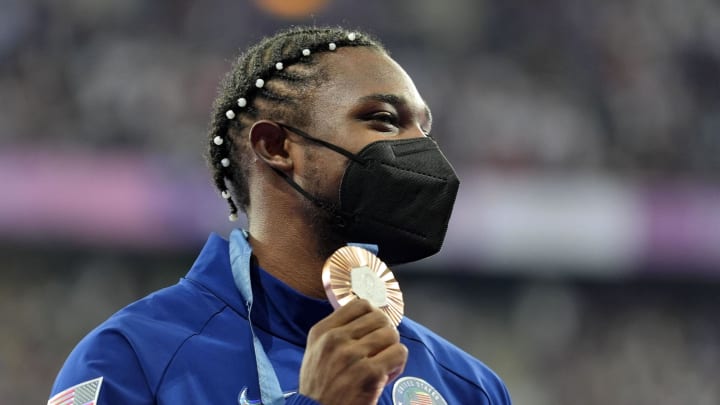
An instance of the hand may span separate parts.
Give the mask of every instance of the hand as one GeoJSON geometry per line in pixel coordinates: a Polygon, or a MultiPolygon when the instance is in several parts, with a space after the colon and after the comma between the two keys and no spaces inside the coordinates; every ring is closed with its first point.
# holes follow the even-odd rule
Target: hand
{"type": "Polygon", "coordinates": [[[309,332],[307,344],[300,372],[299,393],[311,398],[324,405],[349,404],[367,405],[376,404],[385,386],[403,372],[408,354],[407,348],[400,341],[399,334],[386,315],[367,301],[359,299],[350,302],[316,324],[309,332]]]}

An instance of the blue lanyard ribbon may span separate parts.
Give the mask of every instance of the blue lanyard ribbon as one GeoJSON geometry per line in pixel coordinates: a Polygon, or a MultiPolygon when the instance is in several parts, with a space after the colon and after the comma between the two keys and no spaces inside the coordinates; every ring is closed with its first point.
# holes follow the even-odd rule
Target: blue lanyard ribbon
{"type": "MultiPolygon", "coordinates": [[[[255,334],[251,318],[251,312],[253,301],[253,295],[250,274],[250,268],[252,249],[247,240],[248,236],[246,230],[236,229],[231,232],[229,242],[229,252],[232,271],[235,284],[246,304],[247,310],[247,317],[252,336],[258,374],[261,401],[262,405],[283,405],[290,393],[284,394],[282,390],[276,373],[259,339],[255,334]]],[[[239,405],[256,404],[256,401],[249,401],[246,396],[247,392],[246,388],[239,393],[239,405]]],[[[377,245],[350,243],[348,245],[362,247],[377,255],[378,249],[377,245]]]]}
{"type": "Polygon", "coordinates": [[[281,405],[285,403],[284,396],[276,373],[259,339],[255,334],[251,318],[251,312],[253,301],[253,296],[250,276],[251,248],[247,240],[248,234],[245,230],[235,229],[230,234],[229,248],[231,265],[234,280],[237,287],[246,304],[248,315],[248,321],[252,336],[258,374],[260,393],[262,404],[267,405],[281,405]]]}

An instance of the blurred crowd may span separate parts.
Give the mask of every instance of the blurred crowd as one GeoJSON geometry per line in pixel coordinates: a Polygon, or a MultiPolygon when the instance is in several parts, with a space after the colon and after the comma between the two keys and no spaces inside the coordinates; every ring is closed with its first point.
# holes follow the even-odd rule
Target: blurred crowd
{"type": "MultiPolygon", "coordinates": [[[[410,73],[436,116],[434,132],[457,166],[495,165],[512,169],[604,169],[634,174],[685,175],[716,178],[720,163],[720,5],[714,0],[546,1],[457,0],[442,2],[432,0],[368,1],[335,0],[311,18],[292,22],[356,26],[377,34],[410,73]]],[[[196,159],[219,77],[238,50],[289,23],[259,11],[252,1],[216,0],[209,2],[181,0],[103,2],[80,0],[57,2],[37,0],[1,0],[0,5],[0,92],[3,96],[0,123],[3,144],[29,144],[34,147],[119,148],[196,159]]]]}
{"type": "MultiPolygon", "coordinates": [[[[240,49],[291,23],[341,24],[366,30],[378,36],[412,77],[434,114],[433,134],[459,170],[479,172],[488,166],[500,171],[601,172],[615,177],[688,178],[717,183],[720,172],[720,3],[714,0],[549,0],[541,2],[526,0],[333,0],[310,18],[288,21],[260,11],[253,0],[212,0],[98,1],[0,0],[0,148],[122,152],[154,155],[184,165],[201,166],[206,126],[218,81],[240,49]]],[[[720,404],[720,331],[717,281],[652,282],[647,280],[578,283],[560,278],[551,282],[528,278],[413,276],[409,269],[401,274],[409,314],[479,357],[503,376],[517,405],[614,404],[720,404]]],[[[0,397],[3,403],[42,403],[48,397],[51,381],[71,348],[88,330],[123,305],[182,276],[191,263],[194,250],[178,255],[112,251],[71,251],[45,246],[31,252],[0,245],[4,280],[0,285],[0,397]]]]}

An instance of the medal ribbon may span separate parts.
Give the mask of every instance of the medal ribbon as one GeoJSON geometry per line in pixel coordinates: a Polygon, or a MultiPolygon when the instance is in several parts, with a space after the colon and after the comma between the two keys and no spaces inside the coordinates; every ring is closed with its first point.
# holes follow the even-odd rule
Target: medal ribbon
{"type": "MultiPolygon", "coordinates": [[[[252,249],[247,241],[248,235],[245,230],[235,229],[231,232],[229,240],[229,252],[232,271],[235,284],[246,303],[247,311],[247,317],[252,336],[258,374],[261,401],[263,405],[283,405],[286,397],[283,393],[276,373],[259,339],[255,334],[251,318],[251,312],[253,301],[253,297],[250,274],[250,266],[252,249]]],[[[377,254],[378,249],[377,245],[356,243],[348,243],[351,245],[363,248],[377,254]]]]}
{"type": "Polygon", "coordinates": [[[373,244],[359,243],[350,243],[346,244],[349,246],[353,246],[357,247],[362,248],[371,252],[376,255],[378,255],[379,248],[378,245],[373,244]]]}
{"type": "Polygon", "coordinates": [[[284,396],[276,373],[260,341],[255,333],[251,319],[251,313],[253,298],[250,275],[250,261],[252,249],[247,241],[248,234],[245,230],[235,229],[230,234],[229,248],[231,265],[234,280],[237,287],[246,304],[248,313],[247,317],[252,335],[258,375],[261,400],[263,405],[281,405],[285,403],[284,396]]]}

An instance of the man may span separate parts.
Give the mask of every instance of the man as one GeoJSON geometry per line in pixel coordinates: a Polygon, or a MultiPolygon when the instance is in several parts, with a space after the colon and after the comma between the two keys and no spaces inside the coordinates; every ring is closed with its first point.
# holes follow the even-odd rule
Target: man
{"type": "Polygon", "coordinates": [[[234,230],[228,242],[213,234],[186,278],[119,311],[80,342],[66,362],[54,385],[50,404],[82,395],[85,402],[136,404],[172,403],[359,404],[509,404],[509,397],[501,380],[486,366],[406,317],[396,329],[385,314],[365,300],[357,299],[335,311],[327,301],[321,277],[324,262],[333,251],[351,242],[376,245],[380,258],[391,264],[418,260],[440,249],[458,185],[454,172],[430,137],[431,115],[410,78],[376,41],[364,34],[329,28],[295,28],[265,39],[238,58],[220,90],[210,128],[208,157],[217,187],[230,206],[232,220],[240,207],[248,216],[248,231],[234,230]]]}

